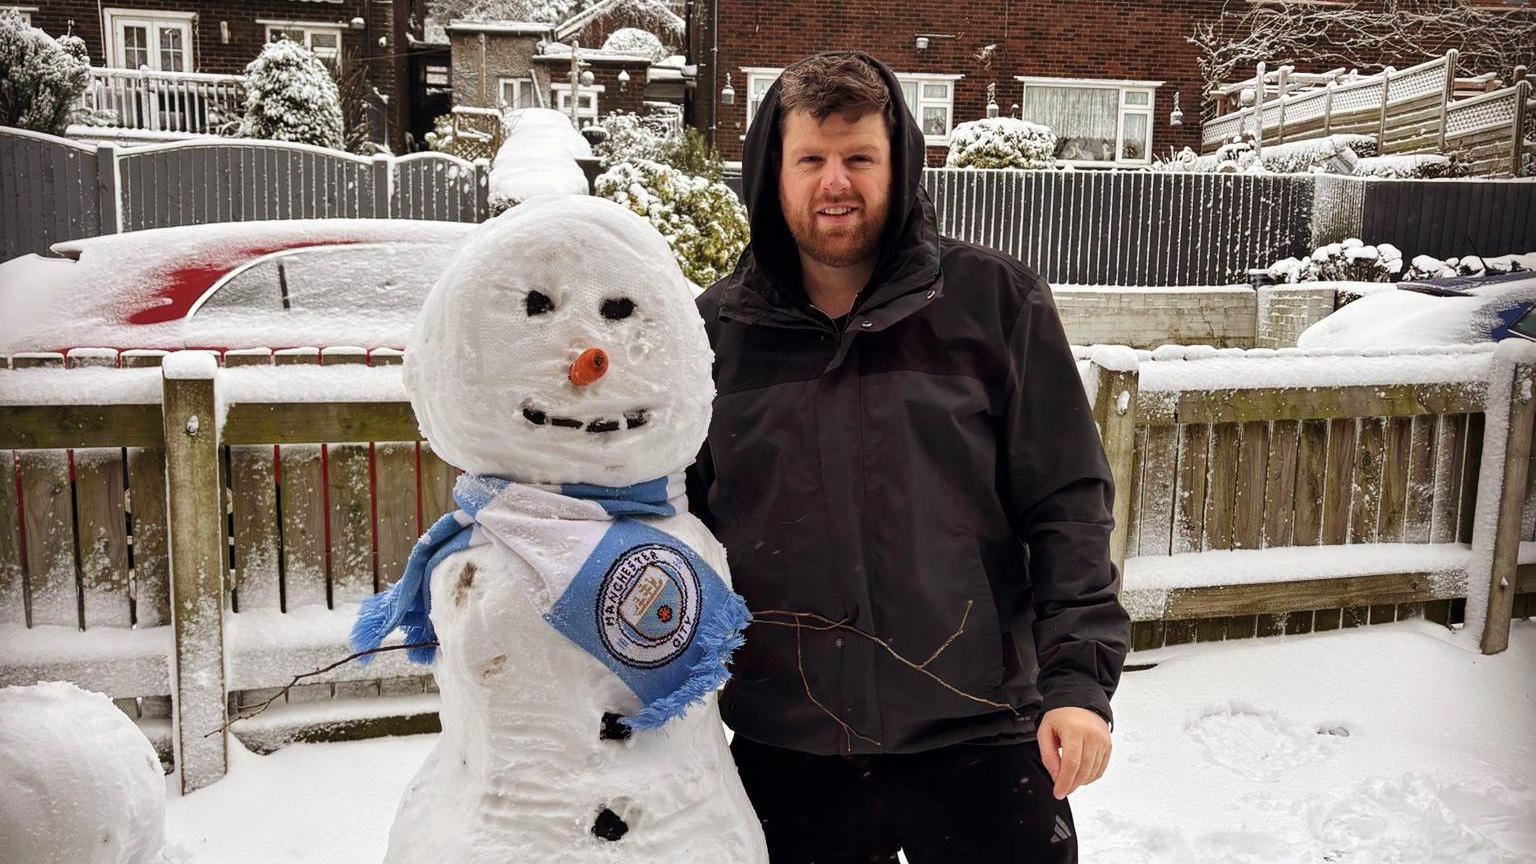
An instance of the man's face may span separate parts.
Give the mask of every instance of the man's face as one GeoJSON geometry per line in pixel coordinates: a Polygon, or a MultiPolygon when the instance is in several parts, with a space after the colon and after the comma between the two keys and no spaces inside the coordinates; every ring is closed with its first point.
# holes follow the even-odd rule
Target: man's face
{"type": "Polygon", "coordinates": [[[822,264],[841,268],[873,259],[886,218],[892,177],[889,134],[882,114],[870,111],[854,123],[834,112],[820,122],[805,110],[794,110],[784,118],[779,182],[780,204],[788,226],[800,250],[822,264]]]}

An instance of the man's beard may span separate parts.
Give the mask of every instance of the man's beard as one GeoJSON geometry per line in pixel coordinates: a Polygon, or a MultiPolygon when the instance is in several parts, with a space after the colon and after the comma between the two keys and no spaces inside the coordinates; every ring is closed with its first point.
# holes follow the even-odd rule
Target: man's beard
{"type": "Polygon", "coordinates": [[[877,207],[869,207],[863,200],[855,199],[845,202],[825,202],[814,205],[806,212],[785,213],[786,223],[799,249],[814,260],[829,267],[845,267],[869,260],[876,255],[886,216],[886,205],[881,201],[877,207]],[[817,228],[816,210],[840,206],[857,206],[863,217],[852,224],[836,226],[830,230],[817,228]]]}

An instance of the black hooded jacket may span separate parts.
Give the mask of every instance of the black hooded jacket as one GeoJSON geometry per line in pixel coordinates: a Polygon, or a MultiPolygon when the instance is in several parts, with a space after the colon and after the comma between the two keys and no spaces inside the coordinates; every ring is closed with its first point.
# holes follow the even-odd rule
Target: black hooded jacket
{"type": "MultiPolygon", "coordinates": [[[[752,239],[733,272],[698,298],[715,353],[716,396],[711,432],[689,479],[690,506],[723,540],[734,583],[756,615],[720,702],[726,722],[748,739],[811,753],[911,753],[960,742],[1028,740],[1043,710],[1078,705],[1111,719],[1109,703],[1125,657],[1128,619],[1117,598],[1119,578],[1108,557],[1112,495],[1109,469],[1048,285],[1013,257],[939,235],[933,204],[919,185],[925,156],[923,131],[902,107],[892,145],[893,189],[876,272],[841,327],[811,306],[800,284],[799,257],[781,211],[772,153],[780,107],[777,83],[767,93],[747,137],[743,165],[752,239]],[[790,620],[771,611],[817,614],[885,641],[811,622],[799,629],[765,623],[790,620]]],[[[882,64],[865,57],[880,71],[896,105],[903,105],[898,79],[882,64]]]]}

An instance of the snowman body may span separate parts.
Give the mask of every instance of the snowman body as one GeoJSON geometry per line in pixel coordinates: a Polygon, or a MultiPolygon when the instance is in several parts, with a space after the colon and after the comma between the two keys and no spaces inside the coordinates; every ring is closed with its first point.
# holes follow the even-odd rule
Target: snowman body
{"type": "MultiPolygon", "coordinates": [[[[645,704],[606,664],[551,625],[550,563],[580,544],[553,510],[537,512],[538,533],[473,529],[475,541],[445,557],[430,571],[430,618],[438,643],[433,670],[441,696],[442,735],[403,796],[389,840],[386,862],[641,862],[767,864],[763,836],[729,754],[714,692],[655,729],[630,729],[617,722],[645,704]]],[[[465,471],[555,490],[568,483],[628,487],[677,474],[692,460],[705,434],[713,392],[708,345],[689,290],[664,241],[643,220],[600,198],[568,198],[530,201],[489,222],[460,250],[426,302],[406,353],[406,384],[423,431],[436,452],[465,471]]],[[[674,493],[675,513],[627,517],[676,540],[729,587],[724,550],[674,493]]]]}

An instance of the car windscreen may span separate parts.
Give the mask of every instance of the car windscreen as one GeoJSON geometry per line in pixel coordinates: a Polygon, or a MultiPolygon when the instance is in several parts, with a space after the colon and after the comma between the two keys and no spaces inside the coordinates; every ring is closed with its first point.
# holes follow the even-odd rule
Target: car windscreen
{"type": "Polygon", "coordinates": [[[248,318],[251,313],[269,313],[276,316],[346,315],[356,313],[367,315],[395,312],[415,314],[444,266],[452,248],[446,244],[393,242],[326,246],[303,248],[268,256],[231,275],[199,304],[191,315],[200,325],[212,323],[225,316],[248,318]]]}

